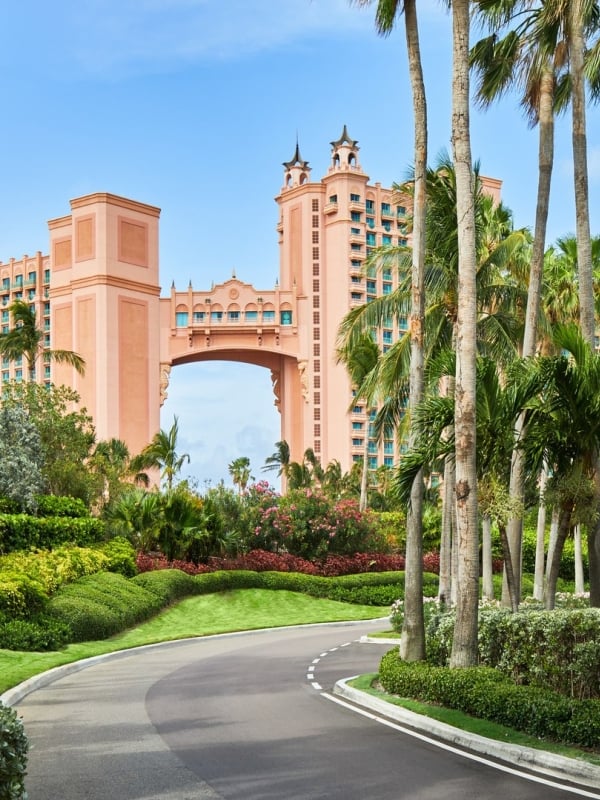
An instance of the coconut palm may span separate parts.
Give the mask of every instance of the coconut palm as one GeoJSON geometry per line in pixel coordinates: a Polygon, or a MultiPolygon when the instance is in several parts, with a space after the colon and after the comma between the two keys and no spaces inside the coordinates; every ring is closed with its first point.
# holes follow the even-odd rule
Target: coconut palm
{"type": "Polygon", "coordinates": [[[277,477],[282,477],[287,478],[287,473],[290,460],[290,450],[288,442],[284,440],[282,440],[275,443],[276,449],[274,453],[265,459],[265,464],[261,469],[264,471],[271,471],[277,469],[277,477]]]}
{"type": "Polygon", "coordinates": [[[46,360],[71,365],[79,374],[83,375],[85,370],[85,361],[76,353],[69,350],[45,348],[44,344],[45,334],[36,324],[35,309],[22,300],[15,300],[9,308],[14,326],[6,333],[0,336],[0,354],[12,361],[25,357],[28,367],[28,377],[30,381],[35,381],[35,368],[37,360],[41,356],[46,360]]]}
{"type": "MultiPolygon", "coordinates": [[[[423,398],[425,281],[426,224],[426,195],[427,145],[428,137],[426,95],[420,49],[416,0],[378,0],[376,15],[376,28],[381,35],[389,35],[398,17],[404,11],[406,40],[413,105],[414,129],[414,172],[413,199],[410,335],[409,409],[414,409],[423,398]]],[[[405,609],[400,651],[403,660],[422,660],[425,656],[425,642],[422,591],[422,508],[424,487],[421,475],[415,481],[410,512],[407,519],[405,609]]],[[[373,0],[358,0],[360,5],[370,4],[373,0]]]]}
{"type": "MultiPolygon", "coordinates": [[[[380,349],[369,333],[363,333],[360,338],[337,349],[337,361],[345,365],[355,392],[350,408],[360,399],[364,399],[369,407],[376,404],[373,392],[373,376],[377,367],[380,356],[380,349]]],[[[369,433],[367,429],[364,433],[363,442],[363,464],[359,505],[361,512],[367,509],[368,457],[369,433]]]]}
{"type": "Polygon", "coordinates": [[[153,438],[149,445],[144,448],[141,453],[132,459],[132,469],[137,472],[152,469],[157,469],[161,471],[161,480],[165,480],[168,490],[172,489],[174,480],[186,462],[189,463],[191,457],[186,453],[181,455],[177,453],[178,419],[175,415],[173,424],[168,431],[161,429],[153,438]]]}
{"type": "Polygon", "coordinates": [[[228,466],[228,470],[232,478],[234,485],[238,487],[238,491],[240,495],[244,493],[248,483],[251,478],[250,458],[243,456],[235,459],[228,466]]]}

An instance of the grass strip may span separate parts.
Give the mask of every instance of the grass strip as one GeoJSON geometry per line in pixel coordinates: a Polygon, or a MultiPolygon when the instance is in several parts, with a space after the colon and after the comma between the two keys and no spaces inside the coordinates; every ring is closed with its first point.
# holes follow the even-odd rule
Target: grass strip
{"type": "Polygon", "coordinates": [[[59,651],[45,653],[0,650],[0,693],[35,675],[58,666],[105,653],[171,640],[222,633],[311,623],[366,620],[386,616],[389,612],[389,607],[366,606],[313,598],[303,594],[284,590],[274,591],[259,589],[247,589],[190,597],[164,611],[149,621],[108,639],[68,645],[59,651]]]}
{"type": "Polygon", "coordinates": [[[529,736],[513,729],[482,719],[472,717],[456,710],[424,703],[418,701],[389,694],[375,686],[378,674],[368,674],[360,676],[349,682],[350,686],[394,705],[483,737],[515,745],[546,751],[554,754],[585,761],[596,766],[600,766],[600,756],[590,752],[529,736]]]}

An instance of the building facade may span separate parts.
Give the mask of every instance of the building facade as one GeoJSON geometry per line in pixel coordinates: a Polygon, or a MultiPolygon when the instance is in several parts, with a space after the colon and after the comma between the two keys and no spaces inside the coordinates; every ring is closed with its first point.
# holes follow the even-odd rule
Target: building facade
{"type": "MultiPolygon", "coordinates": [[[[73,386],[94,418],[98,439],[121,438],[135,454],[149,442],[160,426],[160,406],[166,395],[171,369],[194,361],[225,360],[251,363],[271,370],[274,402],[281,414],[281,437],[289,443],[292,460],[300,461],[306,448],[311,448],[324,466],[335,458],[346,471],[362,457],[367,444],[370,469],[394,465],[400,453],[391,431],[378,443],[371,434],[371,413],[353,394],[347,371],[336,359],[339,324],[350,309],[395,290],[398,278],[391,269],[368,273],[363,265],[373,249],[380,246],[410,244],[408,199],[401,199],[393,189],[372,183],[360,164],[358,144],[344,128],[340,137],[331,143],[331,162],[325,175],[316,182],[298,147],[284,167],[282,187],[278,195],[279,281],[268,291],[233,278],[211,288],[171,288],[169,295],[160,297],[158,245],[159,208],[102,192],[71,200],[71,214],[49,221],[50,253],[0,263],[2,333],[10,327],[9,305],[16,299],[29,301],[43,329],[47,347],[75,350],[86,362],[83,377],[67,366],[38,361],[35,380],[73,386]]],[[[389,319],[376,334],[383,353],[406,331],[407,319],[389,319]]],[[[2,361],[1,382],[26,379],[24,365],[2,361]]],[[[484,178],[485,190],[499,200],[501,182],[484,178]]]]}

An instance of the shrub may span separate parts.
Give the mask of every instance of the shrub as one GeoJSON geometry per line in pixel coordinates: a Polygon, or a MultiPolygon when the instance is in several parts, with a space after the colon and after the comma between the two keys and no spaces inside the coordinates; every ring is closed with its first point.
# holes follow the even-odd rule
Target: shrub
{"type": "Polygon", "coordinates": [[[50,549],[66,543],[88,546],[100,541],[104,534],[104,524],[99,519],[88,517],[83,518],[61,517],[34,517],[23,514],[0,514],[0,552],[9,553],[18,550],[27,550],[33,548],[50,549]]]}
{"type": "Polygon", "coordinates": [[[443,705],[480,718],[484,718],[540,738],[547,738],[579,746],[596,747],[600,744],[600,701],[580,701],[565,697],[545,687],[514,685],[497,670],[486,667],[455,669],[414,662],[410,663],[400,661],[397,647],[382,657],[379,678],[386,691],[400,696],[443,705]]]}
{"type": "Polygon", "coordinates": [[[0,648],[18,651],[42,651],[57,650],[71,641],[72,635],[71,630],[67,624],[47,616],[40,616],[30,620],[12,619],[0,622],[0,648]]]}
{"type": "Polygon", "coordinates": [[[136,555],[134,547],[123,537],[114,537],[101,547],[101,551],[107,559],[106,569],[107,571],[119,573],[125,577],[132,577],[137,574],[136,555]]]}
{"type": "Polygon", "coordinates": [[[81,518],[90,516],[89,511],[84,502],[79,498],[49,495],[39,495],[36,497],[37,507],[37,515],[45,517],[62,517],[81,518]]]}
{"type": "Polygon", "coordinates": [[[48,610],[52,617],[66,623],[72,630],[72,641],[83,641],[106,638],[146,619],[161,610],[165,603],[158,595],[135,583],[134,579],[128,580],[121,576],[113,573],[99,573],[81,579],[60,589],[49,603],[48,610]]]}
{"type": "Polygon", "coordinates": [[[26,797],[25,786],[25,780],[29,744],[23,728],[22,722],[13,709],[7,707],[0,703],[0,800],[21,800],[26,797]]]}
{"type": "Polygon", "coordinates": [[[164,605],[168,604],[187,595],[194,594],[196,585],[192,577],[186,573],[176,569],[165,569],[165,570],[145,572],[139,574],[132,579],[132,582],[160,597],[164,605]]]}
{"type": "Polygon", "coordinates": [[[66,545],[51,551],[27,552],[16,552],[0,558],[0,581],[7,572],[17,573],[33,579],[39,583],[47,595],[53,594],[62,584],[71,582],[85,575],[108,569],[110,561],[108,556],[99,550],[66,545]]]}
{"type": "Polygon", "coordinates": [[[24,617],[43,609],[47,601],[47,596],[39,582],[17,572],[1,572],[0,577],[0,611],[15,617],[24,617]]]}

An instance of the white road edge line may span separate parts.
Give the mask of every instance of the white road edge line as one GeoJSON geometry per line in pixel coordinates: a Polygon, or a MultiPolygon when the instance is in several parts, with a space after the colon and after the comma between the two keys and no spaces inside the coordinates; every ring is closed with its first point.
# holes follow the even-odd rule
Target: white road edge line
{"type": "Polygon", "coordinates": [[[600,794],[572,786],[566,786],[552,780],[513,768],[458,748],[427,736],[418,732],[353,705],[323,690],[320,696],[374,721],[445,750],[476,762],[484,764],[498,770],[541,784],[576,795],[589,798],[600,799],[600,794]]]}

